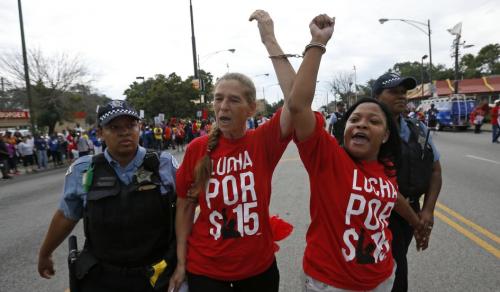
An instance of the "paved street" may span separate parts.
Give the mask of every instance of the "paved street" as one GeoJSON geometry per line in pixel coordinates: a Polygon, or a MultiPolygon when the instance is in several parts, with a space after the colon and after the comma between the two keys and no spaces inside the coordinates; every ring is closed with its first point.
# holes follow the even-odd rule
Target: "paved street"
{"type": "MultiPolygon", "coordinates": [[[[410,268],[410,291],[497,291],[500,286],[500,211],[500,145],[491,143],[489,131],[475,136],[472,132],[440,132],[432,136],[440,150],[443,169],[443,187],[436,212],[435,225],[429,250],[417,253],[412,246],[409,256],[410,268]]],[[[17,178],[8,182],[0,182],[0,291],[63,291],[68,287],[66,261],[67,243],[57,250],[54,257],[58,274],[51,280],[40,279],[36,271],[37,252],[61,193],[64,170],[60,169],[17,178]]],[[[293,234],[280,244],[281,248],[277,255],[281,276],[281,291],[301,291],[303,279],[301,262],[305,243],[305,234],[309,220],[309,182],[295,145],[291,143],[276,170],[273,182],[272,214],[278,214],[295,226],[293,234]]],[[[79,238],[79,245],[83,243],[83,235],[80,223],[75,232],[79,238]]]]}

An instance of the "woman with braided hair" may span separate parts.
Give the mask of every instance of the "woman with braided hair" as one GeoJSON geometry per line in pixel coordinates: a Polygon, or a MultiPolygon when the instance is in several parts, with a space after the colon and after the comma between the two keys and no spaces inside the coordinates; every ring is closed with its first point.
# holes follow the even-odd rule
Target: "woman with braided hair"
{"type": "MultiPolygon", "coordinates": [[[[176,225],[178,260],[177,268],[170,282],[169,290],[177,291],[186,275],[190,292],[204,291],[246,291],[277,292],[279,288],[279,274],[274,253],[274,244],[269,217],[269,207],[271,196],[271,183],[273,171],[291,139],[292,130],[290,116],[287,106],[288,95],[291,89],[295,72],[286,58],[271,58],[285,99],[284,106],[276,112],[271,120],[254,130],[246,129],[246,120],[254,115],[256,110],[256,89],[251,79],[241,73],[227,73],[215,83],[213,104],[216,121],[208,135],[197,138],[188,145],[184,158],[176,176],[177,204],[176,225]],[[198,204],[200,208],[199,216],[193,224],[195,208],[198,204]]],[[[258,10],[249,18],[257,20],[262,42],[271,56],[284,55],[282,50],[275,39],[272,20],[265,11],[258,10]]]]}
{"type": "MultiPolygon", "coordinates": [[[[246,130],[246,120],[254,115],[256,107],[255,88],[251,80],[243,74],[229,72],[217,81],[214,92],[214,109],[217,122],[212,129],[209,135],[195,139],[189,144],[177,177],[177,192],[178,196],[176,225],[179,255],[176,275],[172,278],[172,282],[182,278],[186,272],[190,291],[278,291],[279,283],[279,274],[274,255],[272,234],[269,222],[269,211],[272,173],[292,137],[288,126],[286,109],[279,110],[269,122],[255,130],[246,130]],[[201,207],[199,216],[193,225],[194,211],[197,204],[201,207]]],[[[178,285],[173,283],[172,288],[178,285]]]]}

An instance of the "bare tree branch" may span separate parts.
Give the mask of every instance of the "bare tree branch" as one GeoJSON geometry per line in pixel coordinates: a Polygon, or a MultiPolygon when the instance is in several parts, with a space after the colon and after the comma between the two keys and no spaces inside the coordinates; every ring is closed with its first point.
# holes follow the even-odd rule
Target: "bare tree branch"
{"type": "MultiPolygon", "coordinates": [[[[45,86],[55,91],[63,92],[67,91],[70,87],[76,84],[90,84],[91,79],[91,75],[87,67],[78,56],[70,56],[64,53],[56,54],[51,56],[47,56],[42,53],[40,49],[33,49],[28,51],[28,59],[30,79],[33,83],[41,82],[45,86]]],[[[25,80],[23,59],[21,54],[12,52],[4,54],[0,57],[0,72],[5,78],[18,87],[24,87],[25,80]]]]}
{"type": "Polygon", "coordinates": [[[352,87],[354,83],[354,81],[353,74],[349,72],[343,71],[345,72],[340,72],[336,73],[328,83],[330,88],[328,89],[335,95],[339,95],[344,102],[348,101],[348,97],[353,94],[352,93],[352,87]]]}

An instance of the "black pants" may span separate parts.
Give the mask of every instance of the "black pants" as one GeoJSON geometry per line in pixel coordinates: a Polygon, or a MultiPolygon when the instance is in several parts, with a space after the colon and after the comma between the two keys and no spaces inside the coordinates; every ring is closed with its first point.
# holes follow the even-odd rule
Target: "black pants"
{"type": "MultiPolygon", "coordinates": [[[[124,273],[110,272],[104,269],[99,264],[92,268],[80,283],[81,292],[153,292],[155,291],[150,284],[146,274],[137,273],[131,274],[124,273]]],[[[166,291],[168,287],[164,287],[164,289],[159,291],[166,291]]]]}
{"type": "Polygon", "coordinates": [[[7,160],[5,159],[0,158],[0,168],[3,178],[7,178],[11,175],[8,174],[8,167],[7,160]]]}
{"type": "Polygon", "coordinates": [[[191,292],[256,292],[254,291],[263,292],[278,292],[279,288],[279,272],[277,266],[276,259],[271,266],[264,272],[255,276],[241,280],[235,281],[227,281],[219,280],[200,275],[196,275],[188,272],[187,275],[189,290],[191,292]]]}
{"type": "Polygon", "coordinates": [[[481,128],[482,124],[475,124],[474,134],[475,133],[481,133],[481,128]]]}
{"type": "MultiPolygon", "coordinates": [[[[397,265],[395,275],[395,280],[393,285],[392,292],[404,292],[408,291],[408,271],[407,254],[409,246],[413,238],[413,229],[406,220],[393,211],[390,217],[389,226],[393,237],[392,244],[392,255],[397,265]]],[[[420,211],[420,207],[418,201],[409,205],[418,213],[420,211]]]]}

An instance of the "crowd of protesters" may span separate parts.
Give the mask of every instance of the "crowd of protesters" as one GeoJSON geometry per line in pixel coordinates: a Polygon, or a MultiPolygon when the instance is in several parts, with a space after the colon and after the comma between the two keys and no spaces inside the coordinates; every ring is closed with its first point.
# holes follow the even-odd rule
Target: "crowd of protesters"
{"type": "Polygon", "coordinates": [[[154,149],[159,151],[172,149],[182,153],[186,145],[191,142],[195,138],[204,136],[209,133],[213,122],[212,120],[187,120],[172,118],[167,121],[156,124],[151,124],[145,123],[141,125],[140,141],[140,145],[148,149],[154,149]]]}
{"type": "Polygon", "coordinates": [[[88,132],[84,130],[77,124],[75,128],[63,130],[62,133],[55,133],[51,135],[40,133],[22,135],[20,131],[7,131],[4,133],[0,133],[0,167],[3,179],[9,179],[17,175],[24,173],[29,173],[46,170],[50,167],[58,167],[68,165],[74,160],[81,156],[103,152],[103,146],[94,129],[90,129],[88,132]]]}
{"type": "MultiPolygon", "coordinates": [[[[8,179],[20,174],[41,171],[53,167],[68,165],[79,157],[103,152],[106,146],[98,136],[95,127],[87,131],[78,124],[72,129],[68,128],[60,133],[50,135],[39,133],[32,134],[28,133],[23,134],[18,131],[12,131],[0,132],[0,167],[3,179],[8,179]]],[[[185,149],[185,145],[189,144],[193,139],[207,135],[211,131],[213,119],[184,119],[170,118],[169,120],[155,124],[141,123],[140,145],[148,149],[161,150],[175,150],[182,153],[185,149]]],[[[262,115],[258,115],[248,121],[248,129],[254,129],[266,122],[268,118],[262,115]]]]}

